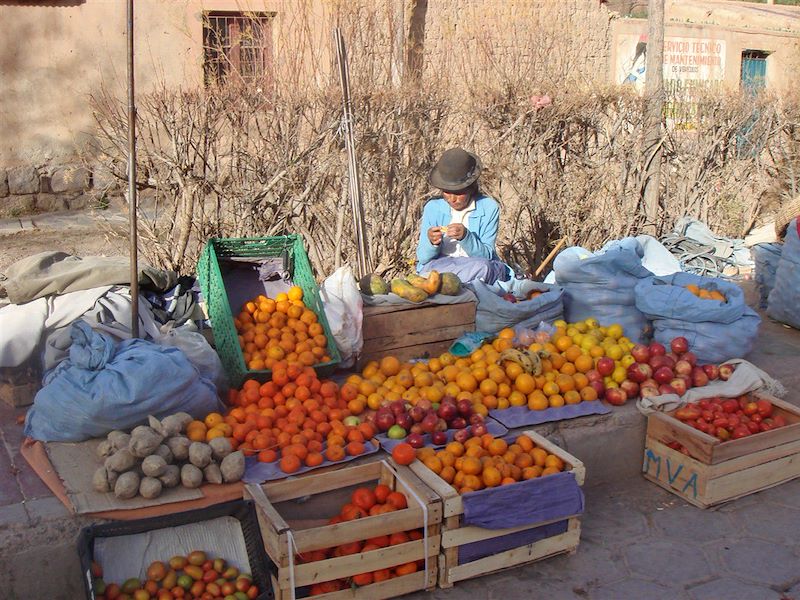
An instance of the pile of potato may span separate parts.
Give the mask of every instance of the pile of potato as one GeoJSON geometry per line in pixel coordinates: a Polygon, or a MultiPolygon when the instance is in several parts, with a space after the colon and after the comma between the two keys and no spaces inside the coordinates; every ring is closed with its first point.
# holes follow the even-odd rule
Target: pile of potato
{"type": "Polygon", "coordinates": [[[244,454],[240,451],[233,452],[229,439],[222,437],[214,439],[207,443],[190,441],[184,434],[186,427],[193,419],[189,414],[181,412],[160,420],[149,416],[149,426],[137,426],[129,434],[122,431],[112,431],[98,447],[97,452],[104,464],[96,470],[92,480],[95,491],[106,493],[112,492],[120,499],[130,499],[138,494],[147,499],[157,498],[164,488],[170,488],[182,485],[187,488],[197,488],[205,481],[214,484],[237,482],[244,476],[245,465],[244,454]]]}

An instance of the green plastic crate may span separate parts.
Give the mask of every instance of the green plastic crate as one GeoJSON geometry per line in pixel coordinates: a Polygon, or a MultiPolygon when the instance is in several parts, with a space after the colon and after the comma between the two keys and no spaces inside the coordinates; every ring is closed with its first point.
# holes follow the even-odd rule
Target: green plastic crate
{"type": "Polygon", "coordinates": [[[301,236],[293,234],[284,236],[246,238],[211,238],[202,252],[197,269],[202,292],[206,300],[213,330],[216,349],[232,386],[239,388],[245,380],[250,378],[265,382],[271,378],[271,370],[248,370],[239,344],[231,307],[220,267],[220,258],[274,258],[286,255],[292,282],[302,288],[304,295],[303,300],[307,307],[315,312],[327,338],[327,353],[331,361],[315,365],[315,369],[320,376],[330,375],[340,362],[341,358],[330,329],[301,236]]]}

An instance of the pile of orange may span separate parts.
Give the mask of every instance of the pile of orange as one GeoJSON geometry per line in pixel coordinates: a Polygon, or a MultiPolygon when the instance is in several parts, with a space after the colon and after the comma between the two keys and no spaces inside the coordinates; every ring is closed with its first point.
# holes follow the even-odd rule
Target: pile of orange
{"type": "Polygon", "coordinates": [[[303,303],[303,290],[298,286],[293,286],[285,293],[278,293],[274,299],[260,295],[245,303],[234,321],[245,362],[249,370],[271,370],[276,362],[284,360],[288,362],[299,362],[307,366],[328,362],[332,359],[327,353],[327,339],[315,313],[303,303]]]}
{"type": "Polygon", "coordinates": [[[465,443],[451,442],[440,450],[428,447],[417,450],[417,458],[428,468],[438,475],[461,494],[488,488],[511,484],[521,481],[549,475],[563,471],[565,464],[561,458],[539,447],[528,437],[524,435],[518,436],[511,445],[504,440],[487,434],[479,438],[470,438],[465,443]]]}
{"type": "MultiPolygon", "coordinates": [[[[350,502],[344,505],[339,514],[329,520],[331,525],[343,522],[405,509],[408,505],[406,496],[402,492],[393,491],[387,485],[379,484],[375,488],[361,487],[353,492],[350,502]]],[[[419,529],[380,535],[364,540],[345,543],[335,547],[312,551],[297,556],[296,560],[300,564],[372,551],[409,542],[423,539],[423,531],[419,529]]],[[[312,586],[310,596],[346,589],[351,589],[352,585],[363,586],[414,573],[424,567],[424,559],[402,564],[392,567],[358,574],[346,579],[337,579],[312,586]]]]}
{"type": "Polygon", "coordinates": [[[727,302],[727,299],[725,295],[717,290],[710,290],[702,288],[695,284],[688,284],[684,287],[694,295],[702,299],[711,299],[723,302],[727,302]]]}
{"type": "Polygon", "coordinates": [[[229,438],[234,448],[241,450],[248,456],[257,455],[260,462],[278,462],[280,469],[287,474],[294,473],[304,466],[313,467],[322,464],[326,459],[334,462],[366,452],[365,443],[375,435],[375,428],[369,423],[361,423],[357,426],[346,425],[342,422],[350,414],[335,382],[319,380],[313,367],[278,360],[273,366],[272,381],[262,384],[255,380],[246,380],[241,389],[229,391],[228,404],[232,407],[225,416],[212,412],[202,421],[192,421],[187,428],[187,436],[194,441],[204,441],[223,436],[229,438]]]}

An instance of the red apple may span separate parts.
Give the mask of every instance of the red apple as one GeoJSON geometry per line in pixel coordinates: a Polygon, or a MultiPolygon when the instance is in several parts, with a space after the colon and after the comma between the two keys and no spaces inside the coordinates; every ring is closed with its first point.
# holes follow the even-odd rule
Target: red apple
{"type": "Polygon", "coordinates": [[[457,406],[459,415],[465,418],[469,417],[472,412],[472,401],[465,399],[458,401],[457,406]]]}
{"type": "Polygon", "coordinates": [[[670,355],[665,355],[663,358],[662,365],[674,370],[674,369],[676,362],[670,355]]]}
{"type": "Polygon", "coordinates": [[[651,356],[662,355],[666,355],[666,347],[661,344],[657,342],[652,342],[649,346],[649,351],[651,356]]]}
{"type": "Polygon", "coordinates": [[[423,434],[425,433],[420,423],[416,423],[412,425],[410,429],[410,433],[414,433],[423,434]]]}
{"type": "Polygon", "coordinates": [[[448,402],[444,402],[440,405],[436,414],[441,418],[447,421],[452,421],[456,417],[458,413],[458,409],[456,404],[448,402]]]}
{"type": "Polygon", "coordinates": [[[408,413],[409,415],[415,423],[421,422],[427,412],[418,404],[409,409],[408,413]]]}
{"type": "Polygon", "coordinates": [[[388,408],[382,407],[377,412],[375,418],[375,426],[382,432],[388,431],[389,428],[395,424],[395,416],[388,408]]]}
{"type": "Polygon", "coordinates": [[[627,378],[633,382],[640,384],[642,383],[652,375],[652,370],[650,366],[645,363],[632,363],[627,370],[627,378]]]}
{"type": "Polygon", "coordinates": [[[425,442],[423,436],[417,433],[412,433],[407,436],[405,440],[408,444],[414,448],[420,448],[424,446],[425,442]]]}
{"type": "Polygon", "coordinates": [[[467,427],[467,423],[465,419],[461,416],[454,418],[450,424],[450,427],[456,429],[463,429],[467,427]]]}
{"type": "Polygon", "coordinates": [[[636,362],[643,363],[647,363],[649,360],[651,355],[648,346],[641,344],[637,344],[632,348],[631,353],[636,362]]]}
{"type": "Polygon", "coordinates": [[[768,400],[762,398],[755,401],[758,409],[758,413],[765,418],[771,416],[773,411],[773,407],[772,403],[768,400]]]}
{"type": "Polygon", "coordinates": [[[686,384],[684,379],[676,377],[669,382],[669,384],[675,391],[676,395],[682,396],[686,393],[687,389],[686,384]]]}
{"type": "Polygon", "coordinates": [[[656,370],[653,375],[653,379],[660,384],[666,384],[670,382],[674,379],[674,372],[669,367],[663,366],[656,370]]]}
{"type": "Polygon", "coordinates": [[[453,440],[461,443],[465,443],[471,436],[469,429],[458,429],[453,435],[453,440]]]}
{"type": "Polygon", "coordinates": [[[702,369],[710,380],[715,380],[719,378],[719,369],[717,365],[709,364],[705,364],[707,365],[702,365],[702,369]]]}
{"type": "Polygon", "coordinates": [[[674,368],[674,372],[679,375],[691,375],[693,367],[688,361],[682,359],[677,361],[674,368]]]}
{"type": "Polygon", "coordinates": [[[619,406],[624,405],[627,400],[627,396],[625,391],[620,388],[608,388],[605,392],[605,400],[610,404],[615,406],[619,406]]]}
{"type": "Polygon", "coordinates": [[[473,437],[479,437],[488,433],[487,427],[484,422],[471,425],[470,432],[473,437]]]}
{"type": "Polygon", "coordinates": [[[665,354],[666,357],[672,360],[673,366],[679,359],[680,361],[680,357],[679,355],[671,351],[665,354]]]}
{"type": "Polygon", "coordinates": [[[719,366],[719,378],[724,381],[727,381],[731,376],[735,370],[735,366],[727,363],[719,366]]]}
{"type": "Polygon", "coordinates": [[[597,371],[603,376],[610,376],[613,372],[615,368],[615,361],[609,357],[601,357],[598,361],[596,367],[597,371]]]}
{"type": "Polygon", "coordinates": [[[484,423],[484,420],[482,415],[477,413],[474,413],[470,415],[469,419],[469,423],[472,425],[483,423],[484,423]]]}
{"type": "Polygon", "coordinates": [[[590,382],[593,381],[603,381],[603,376],[600,372],[595,369],[591,369],[586,373],[586,377],[588,378],[590,382]]]}
{"type": "Polygon", "coordinates": [[[626,398],[631,399],[635,398],[639,396],[639,384],[633,381],[626,379],[620,384],[619,388],[626,393],[626,398]]]}
{"type": "Polygon", "coordinates": [[[429,435],[431,435],[431,440],[433,444],[439,446],[447,444],[448,438],[446,432],[442,431],[435,431],[429,435]]]}
{"type": "Polygon", "coordinates": [[[422,430],[428,433],[432,433],[436,431],[439,420],[435,413],[428,413],[423,419],[421,423],[422,430]]]}
{"type": "Polygon", "coordinates": [[[654,355],[650,357],[649,364],[654,371],[659,368],[667,365],[668,361],[667,357],[664,355],[654,355]]]}
{"type": "Polygon", "coordinates": [[[395,423],[407,431],[413,426],[414,422],[412,418],[409,414],[404,412],[396,416],[395,423]]]}
{"type": "Polygon", "coordinates": [[[670,347],[673,352],[679,355],[688,351],[689,349],[689,344],[687,339],[682,336],[678,336],[680,337],[673,338],[670,343],[670,347]]]}
{"type": "Polygon", "coordinates": [[[708,377],[703,369],[699,367],[694,367],[691,374],[692,382],[695,387],[701,387],[707,385],[709,381],[709,377],[708,377]]]}
{"type": "Polygon", "coordinates": [[[661,395],[657,387],[648,385],[647,386],[643,385],[644,386],[640,386],[640,394],[642,398],[646,398],[661,395]]]}
{"type": "Polygon", "coordinates": [[[406,412],[405,402],[401,400],[396,400],[389,403],[389,407],[393,414],[397,417],[397,416],[406,412]]]}
{"type": "Polygon", "coordinates": [[[657,388],[659,384],[651,377],[650,377],[640,384],[640,388],[645,387],[650,387],[657,388]]]}
{"type": "Polygon", "coordinates": [[[589,385],[597,392],[598,398],[602,399],[605,394],[605,386],[603,380],[593,380],[595,381],[590,381],[589,385]]]}
{"type": "Polygon", "coordinates": [[[426,398],[425,398],[418,400],[415,406],[420,408],[425,412],[426,412],[431,409],[432,409],[432,405],[431,401],[426,398]]]}
{"type": "Polygon", "coordinates": [[[660,395],[673,394],[677,394],[676,390],[670,385],[668,384],[661,384],[658,389],[660,395]]]}
{"type": "Polygon", "coordinates": [[[685,361],[690,363],[694,367],[697,363],[697,359],[696,355],[692,352],[690,351],[686,351],[688,352],[683,353],[680,358],[685,361]]]}

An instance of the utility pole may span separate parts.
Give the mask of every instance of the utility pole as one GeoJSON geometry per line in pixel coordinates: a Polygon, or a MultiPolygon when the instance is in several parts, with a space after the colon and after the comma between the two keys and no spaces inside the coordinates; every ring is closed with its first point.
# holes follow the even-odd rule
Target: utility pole
{"type": "Polygon", "coordinates": [[[139,308],[137,214],[136,165],[136,145],[135,124],[136,120],[134,64],[134,0],[127,0],[127,40],[128,114],[128,180],[130,268],[131,314],[131,334],[133,339],[139,337],[139,308]]]}
{"type": "Polygon", "coordinates": [[[662,155],[662,119],[664,104],[663,65],[664,43],[664,0],[648,0],[648,31],[645,90],[646,112],[644,136],[645,174],[645,182],[643,195],[646,220],[643,232],[655,236],[658,231],[658,214],[662,155]]]}

